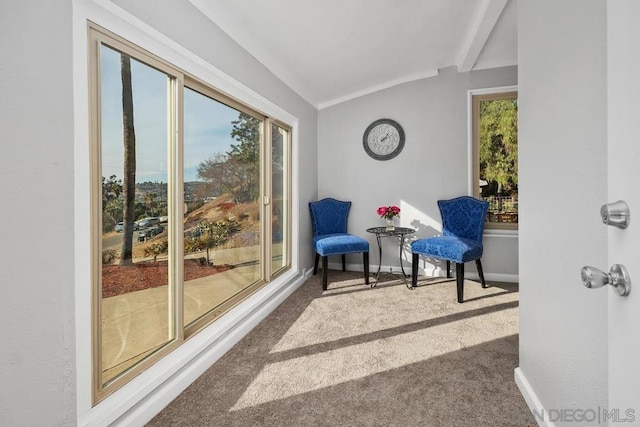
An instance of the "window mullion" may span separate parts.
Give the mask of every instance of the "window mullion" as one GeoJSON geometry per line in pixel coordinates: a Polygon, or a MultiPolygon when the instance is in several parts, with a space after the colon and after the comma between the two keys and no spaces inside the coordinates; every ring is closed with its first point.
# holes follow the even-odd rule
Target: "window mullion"
{"type": "Polygon", "coordinates": [[[172,249],[169,256],[169,268],[173,297],[172,323],[175,329],[175,336],[178,342],[184,341],[184,319],[183,312],[184,308],[183,295],[184,276],[183,261],[184,236],[183,225],[184,209],[183,156],[184,152],[183,141],[183,109],[184,79],[181,74],[173,82],[172,98],[170,104],[170,125],[169,133],[172,137],[169,146],[170,171],[169,222],[169,230],[172,249]]]}
{"type": "Polygon", "coordinates": [[[262,139],[260,161],[263,186],[262,187],[262,217],[263,219],[262,224],[264,236],[262,244],[263,258],[264,262],[263,275],[263,280],[269,280],[271,276],[271,272],[272,268],[271,264],[272,220],[272,182],[271,175],[272,171],[271,158],[271,154],[272,122],[270,118],[265,118],[263,125],[262,139]]]}

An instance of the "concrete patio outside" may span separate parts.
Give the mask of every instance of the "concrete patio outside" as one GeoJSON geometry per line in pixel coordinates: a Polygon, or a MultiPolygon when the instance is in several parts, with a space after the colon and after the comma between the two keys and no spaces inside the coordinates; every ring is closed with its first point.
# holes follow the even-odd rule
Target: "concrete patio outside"
{"type": "MultiPolygon", "coordinates": [[[[106,298],[102,302],[102,381],[107,382],[158,349],[169,340],[169,323],[168,286],[165,285],[106,298]]],[[[218,249],[214,251],[213,258],[217,264],[234,265],[232,269],[209,276],[191,280],[184,283],[184,324],[188,325],[235,295],[260,278],[259,245],[250,247],[218,249]]],[[[191,254],[190,257],[198,257],[202,254],[191,254]]],[[[281,251],[279,246],[275,252],[281,251]]]]}

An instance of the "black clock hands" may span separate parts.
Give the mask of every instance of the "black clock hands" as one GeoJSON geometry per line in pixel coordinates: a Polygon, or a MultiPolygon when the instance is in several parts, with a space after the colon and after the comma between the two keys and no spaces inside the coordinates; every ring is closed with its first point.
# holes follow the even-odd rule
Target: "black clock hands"
{"type": "Polygon", "coordinates": [[[391,119],[384,118],[372,122],[365,130],[363,137],[363,146],[366,153],[372,158],[376,160],[389,160],[395,157],[402,151],[405,141],[405,136],[404,131],[399,123],[391,119]]]}

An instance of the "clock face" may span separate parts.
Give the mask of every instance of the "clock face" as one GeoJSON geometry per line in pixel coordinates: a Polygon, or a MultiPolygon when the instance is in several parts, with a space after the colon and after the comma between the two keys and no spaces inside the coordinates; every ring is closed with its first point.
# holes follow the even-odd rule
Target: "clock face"
{"type": "Polygon", "coordinates": [[[401,126],[396,122],[390,119],[381,119],[372,123],[365,131],[363,139],[364,150],[373,158],[379,160],[388,160],[398,155],[404,146],[404,132],[401,126]]]}

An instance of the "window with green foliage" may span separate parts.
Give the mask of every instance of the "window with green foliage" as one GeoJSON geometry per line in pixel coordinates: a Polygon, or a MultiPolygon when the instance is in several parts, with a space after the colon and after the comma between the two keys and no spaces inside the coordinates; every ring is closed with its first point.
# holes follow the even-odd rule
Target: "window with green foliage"
{"type": "Polygon", "coordinates": [[[195,86],[184,88],[184,162],[183,179],[185,202],[189,208],[184,215],[184,287],[186,294],[183,317],[185,326],[193,325],[212,313],[223,312],[222,308],[262,277],[261,241],[264,231],[261,225],[261,193],[260,158],[264,120],[239,110],[215,99],[215,94],[205,87],[195,86]],[[234,286],[228,286],[231,278],[234,286]]]}
{"type": "Polygon", "coordinates": [[[210,324],[291,265],[290,218],[291,128],[235,100],[121,38],[97,28],[91,28],[91,95],[93,251],[93,338],[94,402],[98,402],[203,328],[210,324]]]}
{"type": "Polygon", "coordinates": [[[473,178],[474,196],[489,202],[489,211],[487,217],[487,228],[494,228],[517,229],[518,217],[518,111],[517,92],[495,93],[497,94],[476,95],[472,97],[474,174],[473,178]]]}

